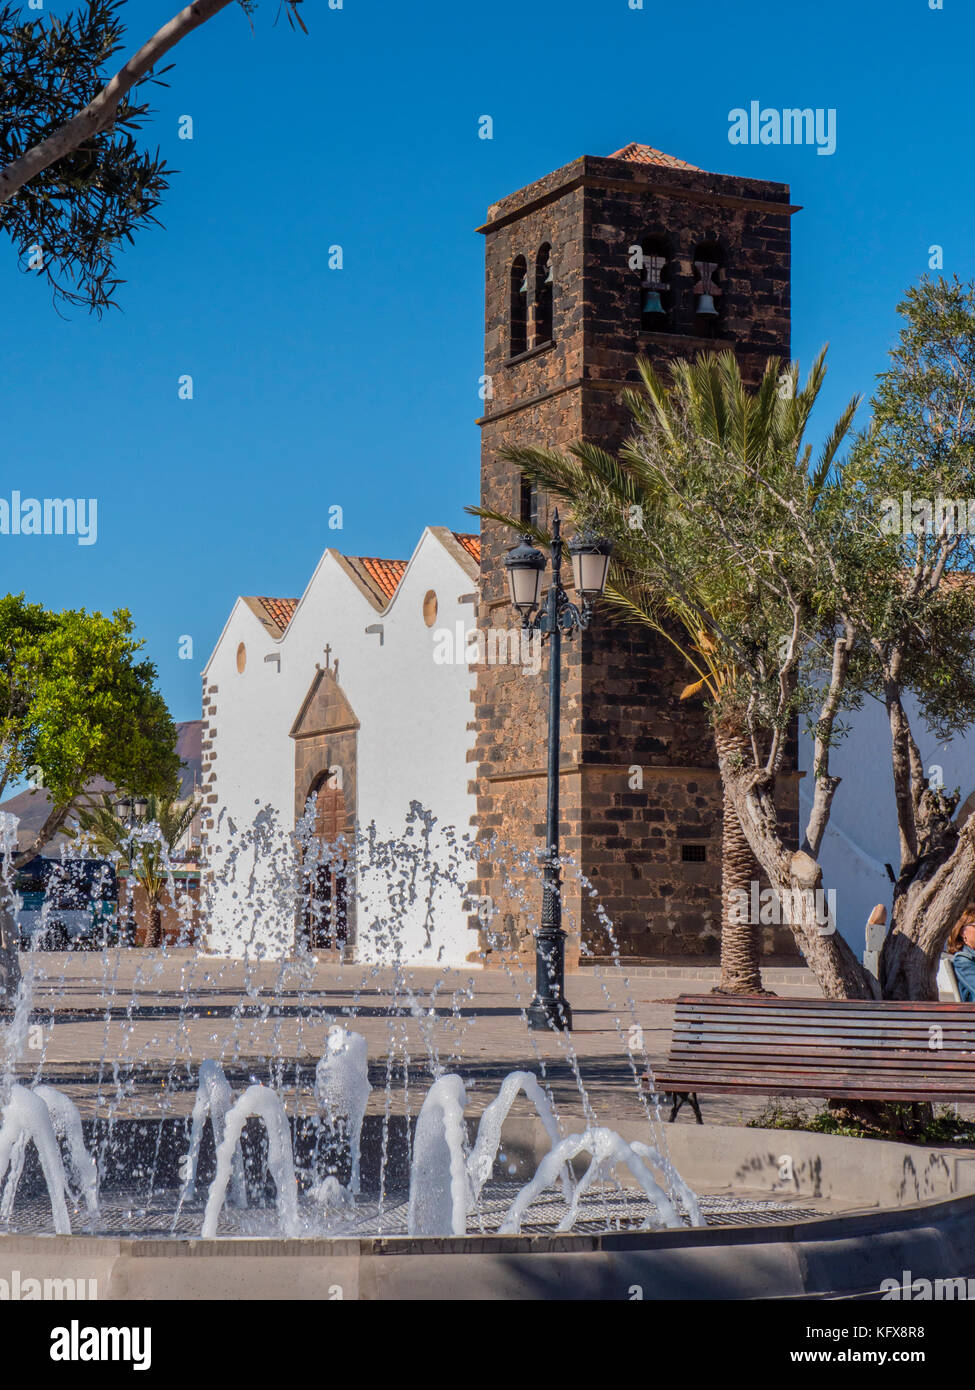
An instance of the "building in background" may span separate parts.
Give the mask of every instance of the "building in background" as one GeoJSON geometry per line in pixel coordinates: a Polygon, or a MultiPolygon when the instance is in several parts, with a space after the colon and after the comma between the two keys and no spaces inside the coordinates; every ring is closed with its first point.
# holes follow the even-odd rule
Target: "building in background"
{"type": "Polygon", "coordinates": [[[290,952],[300,936],[314,951],[375,959],[385,948],[372,934],[375,919],[395,913],[398,948],[405,960],[460,965],[473,948],[464,902],[472,865],[450,847],[455,834],[467,834],[474,807],[465,776],[473,676],[465,655],[466,634],[475,624],[478,538],[429,526],[408,561],[346,556],[326,549],[301,598],[238,597],[203,674],[203,765],[206,928],[208,949],[231,956],[255,951],[290,952]],[[408,862],[406,854],[377,876],[375,901],[365,871],[353,886],[344,856],[330,849],[348,842],[356,826],[390,842],[404,836],[414,802],[436,820],[430,843],[434,861],[450,873],[428,902],[422,889],[396,906],[385,888],[408,862]],[[293,832],[310,806],[307,835],[297,848],[293,832]]]}
{"type": "MultiPolygon", "coordinates": [[[[614,453],[634,428],[620,393],[638,382],[638,354],[661,366],[705,349],[734,351],[748,383],[757,384],[770,356],[790,358],[790,194],[784,184],[713,174],[645,145],[631,144],[607,158],[582,157],[492,205],[485,225],[486,309],[484,370],[492,388],[482,420],[481,504],[549,525],[550,506],[500,453],[504,446],[565,447],[582,436],[614,453]]],[[[611,621],[604,609],[596,623],[564,647],[561,802],[562,844],[597,891],[613,925],[619,953],[633,962],[677,955],[716,955],[719,949],[722,799],[712,734],[703,702],[678,698],[689,677],[683,662],[664,640],[638,625],[611,621]]],[[[477,832],[528,847],[541,843],[545,818],[546,682],[512,682],[500,667],[478,667],[474,763],[477,832]]],[[[531,951],[531,925],[538,920],[540,889],[524,901],[506,888],[502,872],[483,859],[476,894],[494,904],[495,929],[511,948],[531,951]]],[[[605,960],[612,948],[591,896],[570,876],[562,905],[569,965],[605,960]]],[[[489,524],[482,533],[479,626],[491,626],[509,610],[502,557],[511,535],[489,524]]],[[[764,954],[796,955],[789,928],[762,928],[764,954]]],[[[782,778],[782,813],[793,838],[796,832],[796,774],[782,778]]]]}

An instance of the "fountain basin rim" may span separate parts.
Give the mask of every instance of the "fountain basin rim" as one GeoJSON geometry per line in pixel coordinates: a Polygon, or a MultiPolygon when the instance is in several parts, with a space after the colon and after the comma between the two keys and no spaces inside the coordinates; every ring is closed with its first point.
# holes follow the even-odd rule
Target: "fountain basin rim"
{"type": "Polygon", "coordinates": [[[267,1239],[140,1239],[84,1236],[0,1236],[0,1279],[49,1276],[97,1282],[97,1301],[178,1299],[197,1301],[237,1300],[376,1301],[560,1300],[619,1301],[632,1298],[635,1284],[644,1300],[818,1299],[824,1297],[879,1297],[885,1281],[908,1269],[916,1279],[975,1276],[975,1192],[959,1197],[923,1201],[895,1210],[846,1213],[778,1226],[732,1226],[652,1232],[511,1236],[267,1239]]]}
{"type": "Polygon", "coordinates": [[[65,1255],[111,1256],[120,1254],[148,1258],[236,1256],[351,1257],[525,1253],[577,1253],[711,1245],[791,1243],[868,1236],[898,1228],[906,1230],[952,1218],[971,1216],[975,1223],[975,1192],[952,1197],[931,1198],[898,1207],[850,1209],[801,1220],[645,1231],[570,1233],[527,1233],[511,1235],[469,1233],[465,1236],[314,1236],[287,1238],[278,1236],[138,1237],[78,1233],[73,1235],[0,1233],[0,1258],[11,1250],[49,1254],[54,1246],[63,1247],[65,1255]]]}

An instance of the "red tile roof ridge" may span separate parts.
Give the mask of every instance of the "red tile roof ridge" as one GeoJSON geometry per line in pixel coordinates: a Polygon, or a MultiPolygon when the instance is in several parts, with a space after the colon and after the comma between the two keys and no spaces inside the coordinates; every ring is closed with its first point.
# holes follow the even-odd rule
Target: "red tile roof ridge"
{"type": "Polygon", "coordinates": [[[458,542],[475,560],[480,561],[481,549],[481,541],[479,535],[471,533],[464,533],[452,532],[455,538],[458,542]]]}
{"type": "Polygon", "coordinates": [[[364,556],[349,556],[350,560],[361,565],[365,570],[370,579],[380,590],[387,599],[393,598],[409,563],[404,560],[395,560],[364,556]]]}
{"type": "Polygon", "coordinates": [[[264,596],[255,596],[257,601],[262,605],[273,623],[283,631],[287,628],[299,603],[299,598],[287,598],[264,596]]]}
{"type": "Polygon", "coordinates": [[[649,164],[678,169],[683,169],[700,172],[699,167],[648,145],[632,142],[606,157],[628,162],[649,164]]]}

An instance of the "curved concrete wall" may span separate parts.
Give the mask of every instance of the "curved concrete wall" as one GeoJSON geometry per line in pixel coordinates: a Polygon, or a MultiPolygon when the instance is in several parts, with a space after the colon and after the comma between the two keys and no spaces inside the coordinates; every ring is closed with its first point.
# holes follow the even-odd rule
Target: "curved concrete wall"
{"type": "Polygon", "coordinates": [[[465,1239],[326,1241],[166,1241],[63,1237],[0,1237],[0,1278],[23,1289],[27,1280],[69,1279],[100,1300],[215,1299],[521,1300],[534,1299],[630,1300],[878,1297],[884,1280],[901,1281],[904,1270],[929,1281],[975,1276],[975,1195],[887,1211],[846,1215],[792,1225],[586,1236],[473,1237],[465,1239]]]}
{"type": "MultiPolygon", "coordinates": [[[[72,1287],[100,1299],[367,1299],[371,1300],[566,1299],[733,1299],[781,1297],[877,1297],[884,1280],[970,1278],[975,1272],[975,1155],[896,1144],[798,1133],[713,1126],[665,1126],[670,1156],[687,1180],[709,1190],[828,1199],[861,1208],[800,1223],[622,1234],[429,1239],[296,1240],[138,1240],[85,1237],[0,1236],[0,1295],[28,1280],[74,1280],[72,1287]],[[791,1167],[791,1184],[781,1177],[791,1167]]],[[[505,1162],[527,1177],[547,1147],[537,1121],[514,1119],[505,1126],[505,1162]]],[[[624,1138],[647,1137],[646,1125],[623,1125],[624,1138]]]]}

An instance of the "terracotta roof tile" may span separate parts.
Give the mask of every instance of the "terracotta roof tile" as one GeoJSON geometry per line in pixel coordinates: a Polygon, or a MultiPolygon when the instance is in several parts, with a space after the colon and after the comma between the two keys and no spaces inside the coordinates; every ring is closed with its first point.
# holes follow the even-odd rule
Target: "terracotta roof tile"
{"type": "Polygon", "coordinates": [[[463,547],[476,561],[480,562],[481,548],[480,536],[467,533],[453,533],[456,539],[463,547]]]}
{"type": "Polygon", "coordinates": [[[373,582],[388,600],[393,597],[406,570],[408,562],[400,560],[391,560],[366,557],[355,557],[358,563],[362,565],[373,582]]]}
{"type": "Polygon", "coordinates": [[[630,143],[607,157],[629,162],[654,165],[677,169],[684,169],[698,171],[698,167],[674,156],[669,155],[650,146],[636,143],[630,143]]]}
{"type": "Polygon", "coordinates": [[[272,622],[283,632],[288,626],[299,602],[298,598],[286,598],[258,596],[257,600],[264,608],[272,622]]]}

